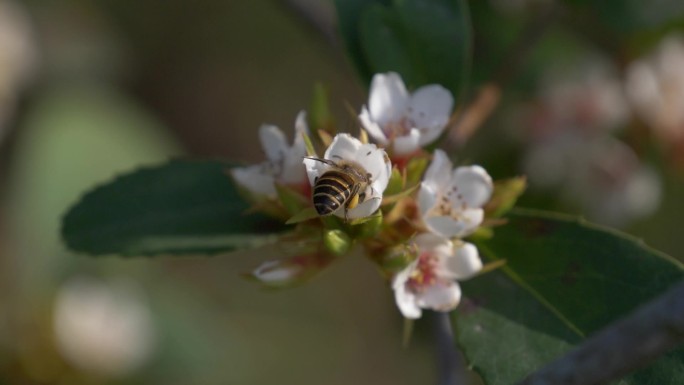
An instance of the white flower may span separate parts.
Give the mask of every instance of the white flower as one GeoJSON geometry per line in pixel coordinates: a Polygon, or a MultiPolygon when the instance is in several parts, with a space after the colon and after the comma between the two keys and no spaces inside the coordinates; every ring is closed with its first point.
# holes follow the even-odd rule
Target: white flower
{"type": "Polygon", "coordinates": [[[91,278],[77,278],[69,281],[60,289],[55,305],[54,326],[57,348],[64,358],[79,369],[92,373],[112,377],[123,376],[138,368],[148,360],[153,352],[156,338],[151,312],[134,286],[129,281],[122,281],[107,283],[91,278]]]}
{"type": "Polygon", "coordinates": [[[663,140],[670,142],[684,138],[684,35],[672,35],[665,38],[653,54],[647,57],[633,62],[628,68],[627,72],[626,87],[627,93],[637,113],[653,128],[655,133],[663,140]]]}
{"type": "Polygon", "coordinates": [[[252,276],[259,281],[267,285],[276,286],[283,284],[286,284],[292,281],[299,275],[300,275],[303,269],[303,265],[294,263],[284,263],[283,261],[275,260],[271,260],[263,263],[252,272],[252,276]]]}
{"type": "Polygon", "coordinates": [[[421,317],[422,309],[430,309],[440,311],[450,311],[456,308],[460,301],[461,295],[461,289],[456,280],[463,280],[473,276],[482,269],[482,264],[476,247],[472,244],[460,241],[454,242],[437,235],[429,233],[424,233],[415,237],[412,243],[418,248],[418,257],[409,265],[395,276],[392,284],[395,294],[396,303],[404,317],[413,319],[421,317]]]}
{"type": "Polygon", "coordinates": [[[450,92],[442,86],[434,84],[418,88],[413,94],[409,94],[401,78],[397,73],[391,72],[385,74],[377,74],[373,77],[371,85],[368,106],[363,106],[359,119],[371,137],[384,146],[391,145],[394,155],[407,155],[432,142],[439,137],[449,121],[454,101],[450,92]]]}
{"type": "Polygon", "coordinates": [[[541,190],[556,190],[562,203],[580,210],[591,220],[615,227],[623,227],[633,220],[651,215],[660,205],[662,190],[662,181],[654,169],[640,161],[634,150],[622,142],[610,136],[591,138],[581,137],[577,135],[553,136],[530,148],[523,163],[524,172],[528,175],[531,187],[541,190]]]}
{"type": "MultiPolygon", "coordinates": [[[[387,186],[391,172],[391,164],[387,155],[383,149],[379,149],[373,144],[364,144],[357,139],[348,134],[337,134],[324,155],[324,159],[337,163],[345,162],[360,166],[369,176],[370,183],[364,192],[366,198],[355,207],[350,209],[345,214],[345,208],[341,207],[333,213],[337,216],[349,219],[355,219],[369,216],[375,212],[380,206],[384,190],[387,186]]],[[[305,158],[304,162],[310,183],[313,187],[318,178],[335,166],[310,158],[305,158]]]]}
{"type": "Polygon", "coordinates": [[[423,220],[430,231],[448,238],[465,236],[473,232],[482,222],[484,215],[482,207],[490,198],[493,191],[492,179],[481,166],[471,166],[459,167],[452,171],[452,164],[442,150],[435,150],[434,159],[427,170],[420,188],[418,198],[418,203],[423,220]]]}
{"type": "Polygon", "coordinates": [[[235,181],[241,186],[253,193],[266,196],[275,199],[277,195],[275,183],[297,186],[306,183],[306,174],[301,162],[302,158],[306,155],[306,151],[303,134],[308,132],[306,121],[306,113],[302,110],[296,118],[295,127],[295,138],[292,146],[288,146],[285,135],[278,127],[271,125],[261,125],[259,132],[260,140],[265,153],[267,160],[261,164],[231,169],[231,173],[235,181]]]}

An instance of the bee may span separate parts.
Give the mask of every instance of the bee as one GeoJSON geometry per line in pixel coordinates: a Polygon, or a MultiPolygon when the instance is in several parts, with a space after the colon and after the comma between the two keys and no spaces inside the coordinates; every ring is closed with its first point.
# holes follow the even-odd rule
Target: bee
{"type": "Polygon", "coordinates": [[[366,190],[372,183],[371,179],[372,175],[365,170],[362,166],[355,162],[341,159],[336,162],[331,160],[309,157],[307,158],[324,163],[332,167],[315,179],[312,196],[314,206],[319,216],[326,216],[332,214],[341,208],[344,208],[345,220],[348,220],[347,215],[347,211],[364,202],[366,198],[366,190]]]}

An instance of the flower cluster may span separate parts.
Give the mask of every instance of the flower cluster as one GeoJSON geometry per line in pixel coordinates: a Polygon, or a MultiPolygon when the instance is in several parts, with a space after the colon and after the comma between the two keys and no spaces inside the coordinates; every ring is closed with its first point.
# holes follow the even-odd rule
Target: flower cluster
{"type": "Polygon", "coordinates": [[[494,182],[484,168],[476,165],[454,167],[444,150],[436,150],[431,154],[423,148],[440,137],[450,121],[454,102],[451,92],[438,85],[426,85],[410,93],[397,73],[376,74],[372,81],[368,105],[362,107],[358,117],[361,127],[359,137],[308,126],[303,112],[297,116],[294,144],[289,147],[282,132],[274,126],[262,125],[260,134],[267,161],[261,164],[230,170],[234,180],[257,209],[276,215],[294,226],[294,230],[280,240],[286,257],[265,262],[248,276],[266,286],[279,287],[299,284],[330,264],[337,256],[349,253],[353,245],[360,245],[391,283],[399,310],[406,318],[419,318],[422,310],[451,311],[460,303],[461,291],[457,281],[467,279],[479,273],[483,266],[476,246],[463,240],[479,229],[493,209],[494,182]],[[317,148],[326,148],[320,157],[317,148]]]}

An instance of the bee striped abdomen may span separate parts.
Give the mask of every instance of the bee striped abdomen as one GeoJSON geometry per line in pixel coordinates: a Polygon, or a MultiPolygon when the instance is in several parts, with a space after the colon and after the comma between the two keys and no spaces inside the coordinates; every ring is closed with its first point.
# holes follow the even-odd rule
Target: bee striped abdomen
{"type": "Polygon", "coordinates": [[[319,215],[323,216],[331,214],[346,204],[351,197],[356,194],[358,187],[353,178],[345,173],[337,171],[328,171],[321,176],[316,182],[313,191],[313,200],[314,206],[319,215]]]}

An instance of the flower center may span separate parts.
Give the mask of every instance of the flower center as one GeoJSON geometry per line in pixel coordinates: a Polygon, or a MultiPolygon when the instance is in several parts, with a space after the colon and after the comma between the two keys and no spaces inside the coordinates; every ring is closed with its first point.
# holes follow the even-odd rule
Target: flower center
{"type": "Polygon", "coordinates": [[[285,157],[284,155],[274,159],[269,159],[261,164],[261,172],[264,174],[270,175],[277,179],[283,174],[284,168],[285,157]]]}
{"type": "Polygon", "coordinates": [[[462,194],[458,192],[458,186],[452,185],[444,192],[440,192],[436,203],[429,214],[431,216],[448,216],[459,221],[461,219],[463,211],[467,210],[467,205],[463,199],[462,194]]]}
{"type": "Polygon", "coordinates": [[[424,291],[429,287],[441,281],[436,272],[438,261],[437,257],[431,253],[427,252],[423,252],[418,257],[418,262],[415,269],[411,274],[407,282],[407,286],[412,292],[417,293],[424,291]]]}
{"type": "Polygon", "coordinates": [[[398,137],[407,136],[412,128],[415,127],[415,122],[407,116],[402,116],[401,120],[387,122],[383,127],[383,131],[388,139],[391,141],[398,137]]]}

